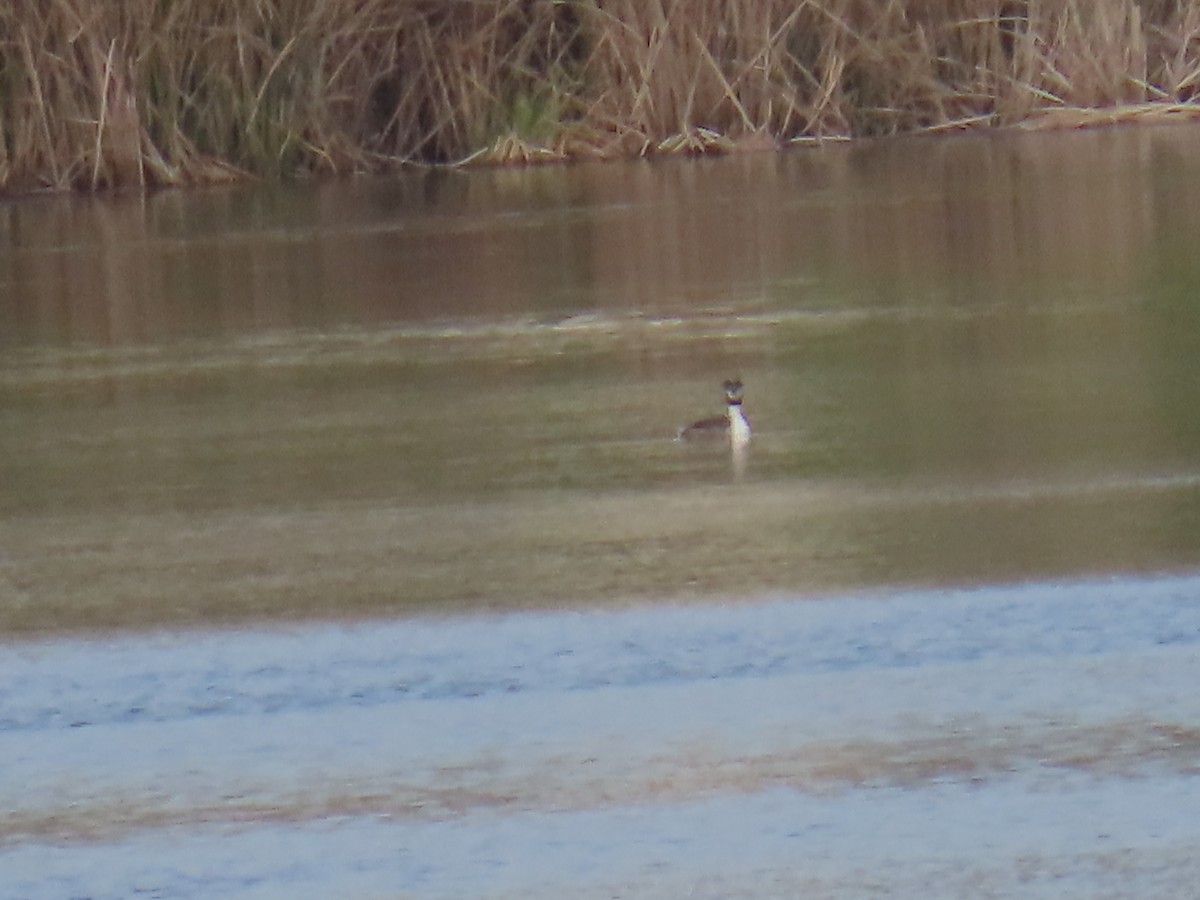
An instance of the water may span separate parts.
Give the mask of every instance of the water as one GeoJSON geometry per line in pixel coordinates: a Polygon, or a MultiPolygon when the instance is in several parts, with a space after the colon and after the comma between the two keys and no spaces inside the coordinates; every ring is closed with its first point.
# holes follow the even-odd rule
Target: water
{"type": "Polygon", "coordinates": [[[1200,580],[1193,575],[866,595],[734,605],[653,605],[618,611],[524,613],[373,622],[27,641],[0,653],[0,893],[23,898],[164,896],[179,897],[742,897],[1185,896],[1195,883],[1200,705],[1194,686],[1200,673],[1200,580]]]}
{"type": "Polygon", "coordinates": [[[27,897],[578,897],[1183,896],[1196,881],[1199,472],[1199,130],[1178,128],[894,141],[715,160],[436,174],[384,181],[90,199],[32,199],[0,206],[0,633],[0,895],[27,897]],[[719,411],[723,379],[743,378],[755,437],[740,467],[725,448],[676,444],[677,425],[719,411]]]}
{"type": "Polygon", "coordinates": [[[0,537],[0,626],[13,629],[610,602],[635,598],[816,591],[875,584],[971,583],[1195,566],[1200,493],[1200,332],[1195,290],[1200,278],[1196,129],[1178,127],[1066,134],[918,139],[709,160],[443,173],[298,187],[255,187],[125,198],[19,200],[0,210],[0,537]],[[720,410],[720,381],[742,376],[756,438],[741,468],[719,449],[681,446],[671,440],[677,425],[720,410]]]}

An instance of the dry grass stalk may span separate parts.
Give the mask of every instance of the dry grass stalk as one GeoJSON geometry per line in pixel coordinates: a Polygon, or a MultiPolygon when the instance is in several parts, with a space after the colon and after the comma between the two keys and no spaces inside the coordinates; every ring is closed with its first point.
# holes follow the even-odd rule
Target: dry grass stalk
{"type": "Polygon", "coordinates": [[[1194,102],[1200,82],[1200,8],[1196,4],[1126,0],[714,0],[328,0],[306,5],[279,0],[112,0],[14,0],[0,10],[0,189],[146,186],[226,179],[246,172],[270,176],[373,170],[412,161],[501,163],[642,153],[717,152],[819,138],[1018,123],[1047,110],[1114,108],[1156,101],[1176,107],[1194,102]]]}
{"type": "Polygon", "coordinates": [[[1174,103],[1148,102],[1111,107],[1046,109],[1033,113],[1030,118],[1020,124],[1020,128],[1029,130],[1072,129],[1127,124],[1163,124],[1190,121],[1200,121],[1200,105],[1191,103],[1174,103]]]}

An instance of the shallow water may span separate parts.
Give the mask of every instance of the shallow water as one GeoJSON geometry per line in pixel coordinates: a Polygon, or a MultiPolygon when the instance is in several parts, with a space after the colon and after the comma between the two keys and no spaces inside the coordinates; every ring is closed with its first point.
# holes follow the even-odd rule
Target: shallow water
{"type": "Polygon", "coordinates": [[[317,186],[244,188],[135,198],[29,200],[0,207],[0,624],[6,631],[542,605],[904,583],[965,583],[1194,567],[1200,502],[1200,331],[1195,291],[1200,282],[1199,130],[1180,128],[907,140],[710,160],[455,173],[317,186]],[[682,446],[671,440],[677,425],[720,410],[720,381],[735,372],[744,379],[755,441],[738,467],[722,448],[682,446]]]}

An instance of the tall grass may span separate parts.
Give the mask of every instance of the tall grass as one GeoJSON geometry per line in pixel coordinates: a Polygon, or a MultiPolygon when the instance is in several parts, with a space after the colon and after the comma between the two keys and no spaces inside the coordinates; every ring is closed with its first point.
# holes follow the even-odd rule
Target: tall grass
{"type": "Polygon", "coordinates": [[[1200,5],[1184,0],[510,0],[88,0],[11,0],[0,8],[0,189],[143,186],[213,181],[246,173],[270,177],[375,170],[406,162],[505,161],[766,146],[799,139],[1019,123],[1055,115],[1061,124],[1087,123],[1098,109],[1108,121],[1130,108],[1138,115],[1191,115],[1200,79],[1200,5]]]}

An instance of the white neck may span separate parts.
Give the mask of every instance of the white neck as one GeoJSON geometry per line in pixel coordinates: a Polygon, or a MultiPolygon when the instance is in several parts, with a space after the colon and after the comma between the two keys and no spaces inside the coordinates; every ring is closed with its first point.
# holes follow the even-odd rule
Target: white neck
{"type": "Polygon", "coordinates": [[[749,442],[751,435],[749,424],[742,412],[740,405],[728,405],[729,432],[731,443],[735,446],[742,446],[749,442]]]}

